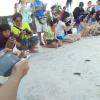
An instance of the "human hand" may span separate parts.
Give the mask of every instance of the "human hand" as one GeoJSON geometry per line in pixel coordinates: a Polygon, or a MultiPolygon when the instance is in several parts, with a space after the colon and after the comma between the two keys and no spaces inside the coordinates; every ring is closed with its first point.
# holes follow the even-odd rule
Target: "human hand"
{"type": "Polygon", "coordinates": [[[27,31],[23,30],[22,29],[21,34],[26,34],[26,32],[27,31]]]}
{"type": "Polygon", "coordinates": [[[75,24],[75,22],[72,22],[71,25],[74,26],[75,24]]]}
{"type": "Polygon", "coordinates": [[[28,64],[28,60],[26,59],[21,61],[20,61],[17,63],[15,65],[12,72],[12,75],[14,75],[21,79],[22,78],[27,74],[29,68],[28,64]]]}
{"type": "Polygon", "coordinates": [[[14,50],[7,48],[5,48],[4,51],[7,52],[12,52],[14,50]]]}
{"type": "Polygon", "coordinates": [[[43,7],[36,7],[35,11],[42,10],[43,10],[43,7]]]}

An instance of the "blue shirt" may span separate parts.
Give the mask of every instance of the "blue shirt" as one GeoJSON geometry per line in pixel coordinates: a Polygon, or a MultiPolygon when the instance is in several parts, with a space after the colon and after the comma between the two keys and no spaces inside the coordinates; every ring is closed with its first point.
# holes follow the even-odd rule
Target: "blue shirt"
{"type": "Polygon", "coordinates": [[[89,22],[88,20],[89,23],[96,22],[96,18],[94,18],[90,17],[89,22]]]}
{"type": "Polygon", "coordinates": [[[80,23],[77,30],[79,34],[82,30],[84,30],[84,28],[81,23],[80,23]]]}
{"type": "MultiPolygon", "coordinates": [[[[43,2],[39,1],[35,1],[34,4],[35,9],[37,7],[44,7],[44,6],[43,2]]],[[[39,10],[35,12],[34,11],[34,16],[44,16],[44,11],[43,10],[39,10]]]]}
{"type": "Polygon", "coordinates": [[[100,5],[96,5],[95,8],[96,13],[98,11],[100,11],[100,5]]]}

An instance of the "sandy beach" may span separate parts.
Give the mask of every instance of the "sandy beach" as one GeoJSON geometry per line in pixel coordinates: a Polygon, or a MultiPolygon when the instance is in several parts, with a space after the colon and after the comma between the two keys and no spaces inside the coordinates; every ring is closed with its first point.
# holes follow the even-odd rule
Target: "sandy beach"
{"type": "Polygon", "coordinates": [[[61,47],[57,49],[49,49],[40,47],[39,50],[39,52],[34,54],[31,54],[31,58],[29,61],[30,69],[27,75],[27,76],[24,77],[20,85],[19,89],[18,96],[17,100],[100,100],[100,36],[96,37],[91,37],[85,38],[80,41],[76,42],[72,44],[66,44],[61,47]]]}

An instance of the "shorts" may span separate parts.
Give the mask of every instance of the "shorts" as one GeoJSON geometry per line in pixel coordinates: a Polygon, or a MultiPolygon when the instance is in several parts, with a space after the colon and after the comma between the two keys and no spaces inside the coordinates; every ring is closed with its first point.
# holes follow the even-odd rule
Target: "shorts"
{"type": "Polygon", "coordinates": [[[63,41],[65,38],[65,33],[60,36],[57,36],[57,39],[63,41]]]}
{"type": "Polygon", "coordinates": [[[22,39],[21,43],[22,45],[22,47],[18,47],[16,48],[20,50],[27,49],[32,49],[32,47],[38,44],[38,37],[37,36],[33,36],[28,39],[22,39]]]}
{"type": "Polygon", "coordinates": [[[44,32],[45,31],[47,27],[47,23],[41,24],[36,17],[35,19],[36,31],[37,32],[44,32]]]}

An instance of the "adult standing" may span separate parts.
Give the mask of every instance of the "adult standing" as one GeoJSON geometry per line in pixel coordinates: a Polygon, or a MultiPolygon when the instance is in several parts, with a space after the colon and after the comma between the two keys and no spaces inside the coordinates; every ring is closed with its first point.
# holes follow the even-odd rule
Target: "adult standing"
{"type": "Polygon", "coordinates": [[[74,19],[77,21],[78,17],[85,14],[83,13],[85,12],[83,6],[84,8],[84,3],[82,2],[80,2],[78,7],[75,8],[73,12],[74,19]]]}
{"type": "Polygon", "coordinates": [[[23,20],[21,21],[31,23],[32,22],[31,15],[32,10],[31,12],[32,9],[31,8],[31,3],[29,3],[29,0],[20,0],[22,1],[18,4],[17,8],[17,12],[22,14],[23,20]]]}
{"type": "Polygon", "coordinates": [[[70,0],[67,0],[66,5],[66,10],[64,11],[71,13],[72,13],[72,8],[71,5],[72,7],[72,2],[74,1],[70,0]]]}
{"type": "Polygon", "coordinates": [[[22,22],[26,22],[29,23],[30,27],[31,28],[33,32],[35,32],[34,25],[32,21],[31,15],[32,13],[31,1],[30,3],[29,0],[22,0],[17,4],[16,11],[16,12],[21,13],[22,17],[23,17],[22,22]]]}
{"type": "Polygon", "coordinates": [[[94,4],[93,6],[92,1],[88,1],[87,6],[86,13],[89,14],[90,14],[91,10],[92,12],[94,8],[94,4]]]}
{"type": "Polygon", "coordinates": [[[34,0],[33,7],[34,11],[33,16],[35,17],[36,31],[37,31],[40,42],[40,45],[43,45],[42,39],[42,35],[41,35],[43,31],[47,28],[47,24],[45,16],[45,8],[43,2],[39,0],[34,0]]]}
{"type": "Polygon", "coordinates": [[[85,11],[83,7],[84,7],[84,3],[82,2],[80,2],[78,7],[75,8],[73,12],[73,14],[76,24],[77,30],[80,22],[79,17],[82,15],[84,15],[85,11]]]}

